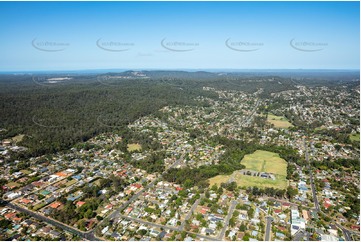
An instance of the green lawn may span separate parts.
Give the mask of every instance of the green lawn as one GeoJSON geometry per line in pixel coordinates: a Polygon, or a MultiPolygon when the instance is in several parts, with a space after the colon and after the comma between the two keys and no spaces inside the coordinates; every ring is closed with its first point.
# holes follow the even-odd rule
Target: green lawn
{"type": "Polygon", "coordinates": [[[359,142],[360,140],[360,134],[358,133],[356,134],[351,134],[350,137],[351,141],[354,141],[359,142]]]}
{"type": "Polygon", "coordinates": [[[282,116],[277,116],[269,113],[267,117],[267,121],[275,126],[275,128],[285,128],[285,129],[293,126],[288,120],[288,119],[282,116]]]}
{"type": "Polygon", "coordinates": [[[34,212],[35,211],[36,211],[45,206],[47,204],[43,203],[40,203],[36,205],[33,207],[34,212]]]}

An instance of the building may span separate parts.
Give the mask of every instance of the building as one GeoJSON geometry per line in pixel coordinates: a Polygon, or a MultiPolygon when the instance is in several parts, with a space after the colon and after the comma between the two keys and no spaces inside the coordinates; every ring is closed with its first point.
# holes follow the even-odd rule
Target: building
{"type": "Polygon", "coordinates": [[[306,225],[306,223],[305,219],[301,218],[298,209],[291,209],[291,235],[295,235],[299,229],[305,229],[306,225]]]}

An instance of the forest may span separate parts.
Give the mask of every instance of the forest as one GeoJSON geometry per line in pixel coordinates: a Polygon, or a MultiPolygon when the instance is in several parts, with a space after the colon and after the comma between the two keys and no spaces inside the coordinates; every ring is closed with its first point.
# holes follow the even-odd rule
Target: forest
{"type": "MultiPolygon", "coordinates": [[[[201,90],[189,88],[180,89],[160,82],[145,82],[141,80],[126,80],[113,85],[104,85],[90,78],[52,86],[46,85],[39,85],[23,77],[8,80],[5,76],[1,76],[0,87],[0,111],[1,115],[0,124],[0,139],[10,138],[19,134],[25,134],[24,140],[19,144],[30,149],[22,155],[26,156],[37,156],[66,149],[79,142],[85,141],[99,133],[121,130],[129,123],[140,117],[154,112],[166,105],[195,105],[194,98],[199,95],[210,95],[201,90]]],[[[15,155],[15,159],[20,158],[15,155]]]]}
{"type": "Polygon", "coordinates": [[[0,140],[8,139],[20,134],[24,135],[23,140],[17,144],[26,147],[27,151],[11,155],[13,160],[48,154],[67,149],[78,143],[105,132],[124,131],[125,126],[140,117],[154,113],[165,105],[204,105],[193,100],[198,96],[217,98],[215,93],[203,91],[203,86],[225,89],[240,90],[251,93],[262,89],[261,97],[268,97],[273,92],[294,89],[294,83],[288,78],[273,76],[262,75],[250,77],[248,73],[222,73],[200,72],[170,71],[149,71],[139,72],[127,71],[122,73],[88,74],[4,74],[0,75],[0,140]]]}

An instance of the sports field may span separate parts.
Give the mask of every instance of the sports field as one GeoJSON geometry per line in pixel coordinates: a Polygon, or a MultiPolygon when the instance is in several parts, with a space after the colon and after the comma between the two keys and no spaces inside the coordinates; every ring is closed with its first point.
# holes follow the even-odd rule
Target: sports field
{"type": "Polygon", "coordinates": [[[248,155],[245,155],[241,162],[241,164],[245,165],[247,170],[251,170],[261,172],[267,172],[283,176],[287,176],[287,163],[284,159],[280,158],[278,154],[276,153],[270,152],[268,151],[258,150],[253,153],[248,155]]]}
{"type": "Polygon", "coordinates": [[[282,116],[277,116],[269,113],[267,117],[267,121],[275,126],[275,128],[285,128],[285,129],[293,126],[288,120],[288,119],[282,116]]]}
{"type": "Polygon", "coordinates": [[[243,186],[247,187],[252,186],[261,187],[259,188],[271,187],[281,189],[286,189],[288,184],[286,177],[287,173],[287,162],[283,159],[276,153],[260,150],[258,150],[253,153],[245,156],[241,162],[241,164],[245,165],[247,170],[251,170],[260,172],[264,172],[273,173],[276,178],[275,180],[262,178],[260,177],[244,175],[239,171],[235,171],[230,175],[219,175],[210,179],[209,180],[210,186],[217,183],[219,185],[223,183],[234,181],[236,182],[238,186],[243,186]]]}

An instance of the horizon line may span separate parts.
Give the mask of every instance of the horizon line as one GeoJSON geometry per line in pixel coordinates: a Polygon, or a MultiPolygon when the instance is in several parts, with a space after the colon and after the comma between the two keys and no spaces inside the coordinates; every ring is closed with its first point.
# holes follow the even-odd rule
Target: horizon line
{"type": "Polygon", "coordinates": [[[195,72],[199,71],[214,72],[226,72],[249,71],[359,71],[360,73],[360,68],[301,68],[244,68],[187,68],[145,68],[108,68],[110,69],[104,68],[96,68],[92,69],[79,69],[47,70],[0,70],[1,74],[21,73],[25,74],[27,73],[40,72],[55,72],[53,73],[60,72],[99,72],[103,71],[110,72],[115,71],[115,72],[138,71],[180,71],[195,72]]]}

